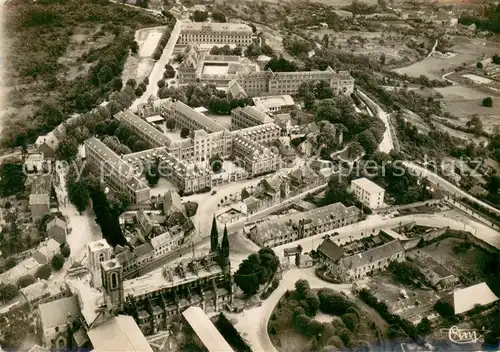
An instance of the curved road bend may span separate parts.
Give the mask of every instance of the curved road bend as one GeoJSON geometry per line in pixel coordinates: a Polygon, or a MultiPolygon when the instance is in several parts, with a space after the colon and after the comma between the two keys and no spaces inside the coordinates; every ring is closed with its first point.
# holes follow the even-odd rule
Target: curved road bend
{"type": "Polygon", "coordinates": [[[476,198],[470,194],[456,186],[451,183],[442,177],[423,167],[419,165],[409,161],[404,161],[403,164],[408,168],[414,171],[418,176],[423,177],[427,177],[431,181],[436,184],[441,188],[450,193],[464,197],[487,209],[500,215],[500,210],[476,198]]]}

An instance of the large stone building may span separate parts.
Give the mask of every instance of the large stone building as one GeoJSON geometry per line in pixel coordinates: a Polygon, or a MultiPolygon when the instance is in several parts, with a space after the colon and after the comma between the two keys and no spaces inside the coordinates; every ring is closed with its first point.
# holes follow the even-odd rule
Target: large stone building
{"type": "Polygon", "coordinates": [[[252,241],[262,247],[268,246],[273,247],[292,242],[307,237],[325,232],[357,222],[360,218],[361,212],[357,207],[353,206],[347,207],[340,203],[336,203],[319,208],[313,209],[309,211],[289,214],[281,217],[275,221],[265,221],[257,224],[249,229],[249,236],[252,241]]]}
{"type": "Polygon", "coordinates": [[[125,161],[112,150],[94,136],[85,141],[85,149],[87,161],[91,171],[101,178],[101,180],[105,182],[115,189],[125,193],[133,203],[140,203],[149,200],[150,196],[150,189],[143,181],[139,179],[132,165],[125,161]]]}
{"type": "Polygon", "coordinates": [[[336,72],[330,67],[323,71],[318,70],[290,72],[275,72],[271,70],[261,71],[258,65],[245,58],[237,56],[210,55],[193,44],[186,48],[185,52],[186,58],[179,66],[179,82],[183,84],[199,82],[206,84],[215,84],[219,86],[227,86],[228,91],[235,91],[231,87],[238,83],[237,97],[245,96],[276,95],[296,95],[301,84],[310,81],[319,81],[323,80],[327,82],[335,95],[343,94],[348,95],[352,94],[354,90],[354,78],[346,71],[336,72]]]}
{"type": "Polygon", "coordinates": [[[251,44],[253,40],[253,32],[251,27],[245,24],[236,23],[197,22],[189,22],[182,24],[180,35],[177,44],[180,45],[185,45],[193,43],[200,44],[216,44],[220,45],[233,44],[238,46],[245,47],[251,44]]]}
{"type": "Polygon", "coordinates": [[[231,130],[237,130],[252,127],[269,123],[273,122],[272,118],[262,111],[252,106],[246,106],[244,107],[237,107],[231,111],[231,130]]]}

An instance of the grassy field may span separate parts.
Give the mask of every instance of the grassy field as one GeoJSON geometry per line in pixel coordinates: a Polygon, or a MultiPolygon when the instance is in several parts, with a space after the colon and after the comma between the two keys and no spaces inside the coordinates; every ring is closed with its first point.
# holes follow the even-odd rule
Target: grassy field
{"type": "Polygon", "coordinates": [[[485,56],[491,56],[500,51],[500,43],[474,38],[461,37],[453,36],[452,40],[454,44],[448,51],[455,54],[448,58],[435,55],[426,60],[421,61],[408,66],[393,70],[400,74],[408,74],[409,76],[418,77],[421,75],[425,75],[432,79],[441,79],[442,74],[449,72],[465,63],[467,64],[474,63],[485,56]]]}

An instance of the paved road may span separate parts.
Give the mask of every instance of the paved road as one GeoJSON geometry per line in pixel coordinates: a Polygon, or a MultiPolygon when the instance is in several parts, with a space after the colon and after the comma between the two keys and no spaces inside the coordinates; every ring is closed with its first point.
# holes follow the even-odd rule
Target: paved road
{"type": "Polygon", "coordinates": [[[180,32],[181,26],[181,22],[177,20],[167,44],[165,47],[161,57],[155,64],[153,68],[149,77],[149,83],[146,90],[142,96],[135,100],[130,109],[133,111],[137,111],[137,106],[143,103],[146,103],[151,96],[155,97],[158,93],[158,89],[157,82],[163,78],[163,74],[165,70],[165,66],[170,60],[176,43],[177,43],[180,32]]]}
{"type": "Polygon", "coordinates": [[[402,163],[408,168],[414,171],[416,175],[422,177],[426,177],[432,182],[436,184],[441,188],[448,192],[468,199],[483,207],[500,215],[500,211],[494,207],[474,197],[465,191],[454,185],[442,177],[423,167],[410,161],[406,161],[402,163]]]}

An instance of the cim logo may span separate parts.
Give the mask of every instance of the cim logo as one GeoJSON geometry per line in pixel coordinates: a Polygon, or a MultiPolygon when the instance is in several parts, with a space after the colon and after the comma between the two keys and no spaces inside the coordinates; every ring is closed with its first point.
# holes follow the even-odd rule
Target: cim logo
{"type": "Polygon", "coordinates": [[[450,341],[456,344],[463,345],[478,343],[483,341],[483,335],[488,331],[480,331],[473,329],[462,329],[456,326],[453,326],[449,329],[443,329],[443,332],[448,332],[448,337],[450,341]]]}

